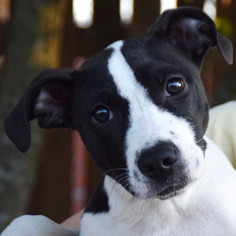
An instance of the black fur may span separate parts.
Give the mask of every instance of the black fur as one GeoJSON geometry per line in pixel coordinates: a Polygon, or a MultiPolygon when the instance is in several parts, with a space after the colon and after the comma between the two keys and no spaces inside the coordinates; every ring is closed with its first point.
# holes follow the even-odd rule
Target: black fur
{"type": "Polygon", "coordinates": [[[108,212],[110,208],[109,209],[108,201],[108,197],[104,189],[104,178],[102,178],[99,183],[97,187],[95,192],[94,193],[92,198],[89,203],[88,207],[86,208],[85,212],[86,214],[86,212],[95,214],[103,212],[108,212]],[[99,203],[99,204],[96,203],[100,202],[99,203]]]}

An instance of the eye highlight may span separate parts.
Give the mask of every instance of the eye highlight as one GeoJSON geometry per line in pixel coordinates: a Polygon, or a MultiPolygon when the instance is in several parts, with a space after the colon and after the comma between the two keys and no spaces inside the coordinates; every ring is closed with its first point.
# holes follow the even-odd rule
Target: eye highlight
{"type": "Polygon", "coordinates": [[[184,90],[185,84],[182,78],[180,77],[174,77],[170,78],[167,82],[166,86],[166,90],[167,96],[171,96],[175,95],[179,93],[184,90]]]}
{"type": "Polygon", "coordinates": [[[100,106],[95,107],[92,113],[92,120],[97,123],[102,124],[112,119],[113,118],[113,114],[109,109],[102,105],[98,105],[100,106]]]}

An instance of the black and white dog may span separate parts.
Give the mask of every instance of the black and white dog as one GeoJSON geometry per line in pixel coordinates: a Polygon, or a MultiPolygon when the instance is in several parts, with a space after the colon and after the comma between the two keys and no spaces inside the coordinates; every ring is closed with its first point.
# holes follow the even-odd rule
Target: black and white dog
{"type": "Polygon", "coordinates": [[[212,20],[199,9],[184,7],[164,12],[150,29],[147,35],[116,42],[88,60],[80,69],[46,69],[34,79],[15,108],[6,120],[5,127],[7,134],[20,151],[25,152],[30,146],[30,120],[37,119],[40,126],[47,129],[64,127],[78,130],[88,150],[105,174],[87,208],[82,218],[80,232],[63,228],[42,216],[24,216],[17,219],[3,232],[2,236],[44,236],[70,236],[74,235],[89,236],[99,235],[106,236],[197,236],[236,236],[236,173],[224,155],[211,141],[204,137],[208,122],[208,104],[200,76],[200,71],[203,57],[209,48],[217,46],[225,60],[231,65],[233,55],[231,42],[218,33],[212,20]]]}

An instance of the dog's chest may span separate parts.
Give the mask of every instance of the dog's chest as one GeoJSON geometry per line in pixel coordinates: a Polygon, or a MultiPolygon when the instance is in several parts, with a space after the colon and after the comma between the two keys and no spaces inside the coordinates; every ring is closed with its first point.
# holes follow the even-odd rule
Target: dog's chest
{"type": "Polygon", "coordinates": [[[236,229],[235,221],[236,209],[232,207],[235,202],[236,191],[234,184],[236,176],[234,171],[222,152],[212,143],[208,143],[209,149],[206,150],[206,165],[204,174],[201,179],[182,194],[173,198],[166,200],[143,200],[135,198],[130,194],[120,185],[115,183],[110,177],[106,177],[104,181],[104,187],[108,197],[109,211],[98,214],[89,213],[85,213],[82,219],[81,226],[81,236],[101,235],[106,236],[138,236],[191,236],[189,235],[213,236],[217,235],[222,236],[233,236],[236,229]],[[225,181],[224,169],[228,169],[228,173],[231,177],[227,184],[225,181]],[[232,189],[229,195],[227,189],[232,189]]]}
{"type": "Polygon", "coordinates": [[[222,218],[218,215],[214,213],[215,209],[210,200],[203,201],[198,199],[198,193],[189,192],[174,199],[164,201],[156,199],[157,200],[142,200],[135,198],[129,194],[121,186],[117,185],[114,188],[114,182],[109,177],[105,179],[106,190],[109,194],[109,202],[110,208],[109,212],[99,214],[85,213],[82,220],[81,236],[101,235],[106,236],[114,235],[112,236],[138,236],[180,236],[199,235],[203,236],[220,235],[224,235],[225,229],[222,224],[222,218]],[[194,196],[195,202],[192,199],[192,194],[196,195],[194,196]],[[197,210],[196,208],[196,201],[198,205],[197,210]],[[199,225],[204,226],[200,228],[199,225]]]}
{"type": "Polygon", "coordinates": [[[160,206],[157,201],[152,203],[143,203],[136,200],[130,200],[128,205],[121,207],[118,199],[114,199],[114,205],[109,212],[95,215],[91,213],[87,213],[83,216],[81,236],[103,235],[104,236],[138,236],[180,236],[199,235],[203,236],[220,235],[224,235],[225,229],[222,230],[222,226],[216,217],[211,216],[211,220],[207,215],[209,210],[209,206],[203,205],[200,211],[195,211],[193,214],[193,209],[189,208],[188,211],[184,211],[174,204],[174,202],[160,206]],[[199,225],[205,225],[205,227],[199,227],[199,225]],[[214,223],[218,221],[219,225],[214,223]]]}

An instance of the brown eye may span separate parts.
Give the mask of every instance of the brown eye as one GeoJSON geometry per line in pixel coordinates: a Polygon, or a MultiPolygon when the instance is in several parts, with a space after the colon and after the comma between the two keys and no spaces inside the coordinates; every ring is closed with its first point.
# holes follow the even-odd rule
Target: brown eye
{"type": "Polygon", "coordinates": [[[96,122],[97,123],[104,123],[113,118],[113,113],[108,109],[104,106],[99,106],[95,108],[92,114],[92,120],[96,122]]]}
{"type": "Polygon", "coordinates": [[[175,95],[179,93],[184,89],[185,85],[183,79],[178,77],[174,77],[174,78],[169,79],[166,86],[166,91],[168,96],[170,96],[175,95]]]}

